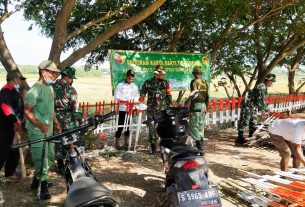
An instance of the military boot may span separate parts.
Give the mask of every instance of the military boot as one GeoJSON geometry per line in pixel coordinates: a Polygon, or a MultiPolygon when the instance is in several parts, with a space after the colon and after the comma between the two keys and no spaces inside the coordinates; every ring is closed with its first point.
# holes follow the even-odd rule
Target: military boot
{"type": "Polygon", "coordinates": [[[51,198],[51,194],[49,192],[48,186],[48,182],[46,181],[42,181],[41,184],[40,199],[42,200],[46,200],[51,198]]]}
{"type": "Polygon", "coordinates": [[[157,149],[156,144],[152,143],[151,143],[151,154],[155,155],[156,153],[156,147],[157,149]]]}
{"type": "MultiPolygon", "coordinates": [[[[37,190],[39,186],[39,180],[36,176],[35,174],[33,177],[33,179],[31,185],[31,190],[37,190]]],[[[47,182],[48,186],[48,188],[49,188],[53,187],[53,183],[49,182],[47,182]]]]}
{"type": "Polygon", "coordinates": [[[256,128],[252,127],[254,128],[249,128],[249,137],[252,137],[257,128],[256,128]]]}
{"type": "Polygon", "coordinates": [[[243,131],[238,131],[238,136],[236,140],[235,139],[235,144],[242,144],[246,143],[246,141],[243,135],[243,131]]]}
{"type": "Polygon", "coordinates": [[[203,141],[202,139],[200,140],[196,140],[195,142],[196,144],[195,145],[198,150],[199,151],[201,156],[205,155],[204,154],[204,150],[203,141]]]}

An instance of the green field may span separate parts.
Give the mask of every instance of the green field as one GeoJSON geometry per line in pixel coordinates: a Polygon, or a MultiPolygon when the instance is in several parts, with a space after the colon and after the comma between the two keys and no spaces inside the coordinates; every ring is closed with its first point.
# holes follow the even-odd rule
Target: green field
{"type": "MultiPolygon", "coordinates": [[[[85,102],[94,103],[98,101],[108,101],[112,100],[112,93],[111,80],[110,75],[102,75],[102,70],[92,70],[88,72],[84,72],[82,69],[77,69],[77,73],[78,79],[75,80],[73,85],[76,89],[79,95],[79,102],[85,102]]],[[[287,94],[288,92],[287,75],[277,75],[277,82],[268,90],[269,94],[287,94]]],[[[216,85],[220,79],[220,77],[215,80],[212,80],[210,87],[210,96],[213,98],[226,98],[226,94],[224,88],[218,86],[217,89],[213,86],[216,85]]],[[[22,67],[23,75],[27,77],[27,81],[30,86],[32,86],[38,78],[38,75],[36,69],[32,70],[33,66],[31,69],[26,68],[25,71],[22,67]]],[[[1,87],[6,83],[5,78],[6,74],[4,70],[0,70],[0,83],[1,87]]],[[[297,75],[296,78],[295,85],[298,86],[298,80],[305,78],[305,75],[297,75]]],[[[238,79],[238,86],[239,84],[242,92],[243,90],[243,83],[238,79]]],[[[179,92],[174,91],[173,94],[174,98],[176,98],[179,92]]],[[[232,93],[232,85],[228,89],[231,95],[232,93]]],[[[305,86],[304,89],[300,92],[305,92],[305,86]]],[[[235,91],[234,96],[237,96],[235,91]]],[[[186,92],[185,96],[189,94],[186,92]]]]}

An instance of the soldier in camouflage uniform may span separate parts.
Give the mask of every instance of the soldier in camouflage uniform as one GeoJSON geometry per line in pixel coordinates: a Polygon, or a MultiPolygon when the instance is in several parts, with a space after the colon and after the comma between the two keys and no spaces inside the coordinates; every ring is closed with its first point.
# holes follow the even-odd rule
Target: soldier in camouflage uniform
{"type": "Polygon", "coordinates": [[[205,118],[206,106],[207,106],[209,99],[208,89],[209,90],[206,80],[201,77],[202,73],[201,67],[195,66],[192,73],[193,73],[194,77],[190,84],[190,90],[191,92],[197,90],[199,92],[197,97],[191,102],[190,109],[199,109],[202,111],[198,112],[192,112],[189,119],[190,128],[189,133],[192,138],[195,142],[196,144],[196,148],[202,152],[202,156],[204,153],[204,145],[203,143],[204,133],[205,118]]]}
{"type": "MultiPolygon", "coordinates": [[[[155,76],[145,81],[141,88],[139,101],[142,103],[144,102],[146,94],[148,94],[147,105],[147,112],[148,118],[150,118],[159,111],[171,105],[172,101],[171,91],[169,81],[168,81],[162,78],[165,73],[162,69],[162,65],[157,65],[154,71],[155,76]]],[[[151,143],[151,153],[154,154],[156,153],[157,136],[155,131],[153,125],[149,125],[149,139],[151,143]]]]}
{"type": "MultiPolygon", "coordinates": [[[[76,79],[75,74],[75,69],[71,67],[66,67],[64,71],[61,72],[61,79],[59,79],[53,84],[53,88],[55,93],[55,110],[57,118],[61,125],[63,131],[65,131],[76,127],[81,124],[81,113],[77,110],[78,108],[77,93],[73,86],[72,88],[73,79],[76,79]]],[[[61,144],[56,144],[56,156],[58,167],[58,172],[62,175],[64,168],[63,158],[62,160],[63,153],[61,144]]]]}
{"type": "Polygon", "coordinates": [[[268,107],[266,103],[267,87],[270,87],[272,84],[272,82],[275,82],[276,76],[273,74],[268,74],[265,79],[264,82],[259,84],[255,86],[255,88],[250,91],[244,98],[241,104],[241,110],[240,117],[238,121],[238,136],[236,140],[235,141],[236,144],[244,144],[246,141],[243,135],[244,129],[249,123],[249,137],[253,137],[252,136],[255,131],[257,127],[257,112],[261,112],[262,114],[262,118],[264,117],[266,112],[268,111],[268,107]]]}

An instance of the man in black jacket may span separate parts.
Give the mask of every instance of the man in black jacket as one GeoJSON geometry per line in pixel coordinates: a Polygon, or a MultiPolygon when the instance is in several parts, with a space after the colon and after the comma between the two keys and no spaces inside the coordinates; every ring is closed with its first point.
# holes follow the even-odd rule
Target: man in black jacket
{"type": "Polygon", "coordinates": [[[8,177],[14,175],[19,159],[19,154],[18,150],[12,150],[11,147],[15,136],[15,132],[22,133],[22,125],[24,114],[24,107],[23,100],[18,90],[22,81],[26,79],[17,71],[12,71],[7,74],[7,83],[0,91],[0,171],[5,164],[5,177],[8,177]]]}

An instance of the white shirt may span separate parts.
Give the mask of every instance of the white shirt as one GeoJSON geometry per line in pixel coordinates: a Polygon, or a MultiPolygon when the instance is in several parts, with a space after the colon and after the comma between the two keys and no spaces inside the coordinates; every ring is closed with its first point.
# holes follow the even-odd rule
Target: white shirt
{"type": "MultiPolygon", "coordinates": [[[[119,83],[116,88],[114,94],[114,98],[115,100],[128,101],[133,100],[136,102],[138,101],[139,97],[139,93],[137,85],[136,85],[133,83],[128,84],[125,80],[124,82],[119,83]]],[[[126,111],[127,106],[125,105],[127,104],[120,104],[119,109],[121,111],[126,111]]]]}
{"type": "Polygon", "coordinates": [[[275,121],[270,125],[268,129],[270,133],[281,136],[286,140],[296,144],[302,144],[302,140],[304,140],[305,138],[305,119],[295,118],[288,118],[286,119],[280,119],[275,121]]]}

